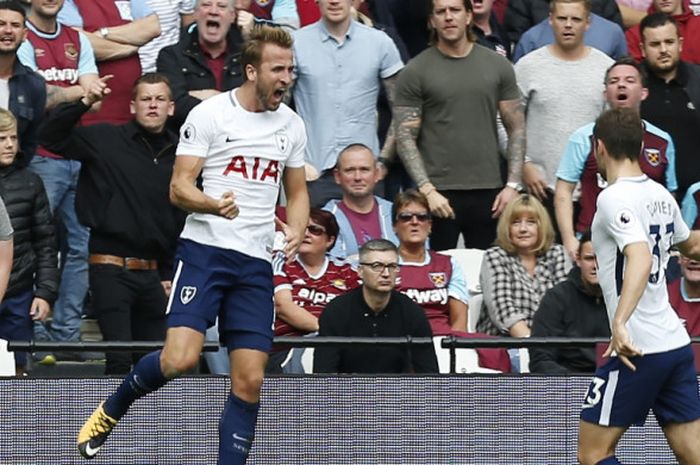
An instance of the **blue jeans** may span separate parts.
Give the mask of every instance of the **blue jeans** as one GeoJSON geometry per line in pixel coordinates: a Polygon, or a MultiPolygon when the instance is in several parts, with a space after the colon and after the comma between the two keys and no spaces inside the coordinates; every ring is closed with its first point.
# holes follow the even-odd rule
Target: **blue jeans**
{"type": "Polygon", "coordinates": [[[42,324],[35,326],[35,336],[37,340],[78,341],[80,337],[80,326],[84,303],[88,288],[88,250],[89,230],[78,221],[75,209],[75,199],[80,163],[74,160],[56,159],[35,155],[28,167],[42,178],[51,210],[55,216],[59,217],[66,230],[67,250],[62,259],[63,268],[58,298],[53,307],[53,316],[51,327],[47,328],[42,324]]]}
{"type": "MultiPolygon", "coordinates": [[[[32,339],[32,320],[29,313],[33,297],[33,293],[31,289],[10,297],[6,297],[0,305],[0,338],[7,340],[28,341],[32,339]]],[[[27,353],[23,352],[15,352],[15,362],[18,367],[22,367],[26,366],[27,353]]]]}

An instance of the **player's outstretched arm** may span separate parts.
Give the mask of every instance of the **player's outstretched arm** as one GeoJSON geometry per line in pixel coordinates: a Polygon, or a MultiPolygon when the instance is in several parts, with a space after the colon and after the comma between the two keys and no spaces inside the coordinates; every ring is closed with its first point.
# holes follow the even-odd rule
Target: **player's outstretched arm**
{"type": "Polygon", "coordinates": [[[201,213],[207,213],[231,219],[235,218],[239,212],[233,192],[226,192],[218,199],[212,198],[197,188],[196,180],[202,169],[205,159],[201,157],[183,155],[176,158],[170,185],[170,200],[172,204],[186,211],[201,213]]]}
{"type": "Polygon", "coordinates": [[[287,202],[286,217],[287,215],[287,223],[284,231],[286,244],[284,250],[288,263],[293,260],[302,241],[309,219],[310,202],[306,185],[305,171],[303,167],[295,168],[286,167],[284,171],[283,180],[287,202]]]}
{"type": "Polygon", "coordinates": [[[626,246],[623,252],[625,256],[625,268],[622,287],[620,296],[612,325],[612,336],[610,345],[604,355],[608,357],[614,350],[622,362],[632,370],[636,369],[629,359],[629,357],[642,354],[634,345],[625,326],[638,304],[647,286],[652,265],[652,257],[646,242],[636,242],[626,246]]]}

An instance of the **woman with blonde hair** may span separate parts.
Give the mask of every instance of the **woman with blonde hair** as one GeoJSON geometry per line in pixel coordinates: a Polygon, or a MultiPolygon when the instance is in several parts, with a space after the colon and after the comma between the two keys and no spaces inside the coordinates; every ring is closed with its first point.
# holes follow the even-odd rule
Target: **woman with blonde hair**
{"type": "Polygon", "coordinates": [[[571,264],[563,246],[554,243],[555,234],[551,219],[543,205],[533,196],[524,194],[509,203],[499,218],[495,246],[488,249],[484,256],[480,277],[480,281],[484,297],[481,313],[477,326],[477,331],[495,335],[509,335],[515,337],[529,337],[531,329],[532,318],[544,293],[556,284],[565,280],[571,264]]]}

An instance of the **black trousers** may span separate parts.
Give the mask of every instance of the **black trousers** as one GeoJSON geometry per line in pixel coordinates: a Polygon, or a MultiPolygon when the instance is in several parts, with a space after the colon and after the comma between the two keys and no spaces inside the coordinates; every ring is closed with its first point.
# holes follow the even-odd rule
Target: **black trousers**
{"type": "Polygon", "coordinates": [[[484,189],[480,190],[441,190],[440,194],[446,197],[455,213],[455,219],[446,219],[434,217],[430,242],[430,248],[437,251],[455,248],[458,242],[459,234],[463,234],[466,248],[486,249],[493,245],[496,235],[497,218],[492,218],[491,208],[496,197],[501,189],[484,189]]]}
{"type": "MultiPolygon", "coordinates": [[[[105,341],[161,341],[165,339],[166,323],[165,311],[167,304],[167,299],[157,270],[127,270],[121,267],[112,265],[90,265],[90,285],[94,312],[105,341]]],[[[135,363],[144,353],[133,354],[128,352],[107,352],[105,374],[124,374],[129,372],[133,363],[135,363]]]]}

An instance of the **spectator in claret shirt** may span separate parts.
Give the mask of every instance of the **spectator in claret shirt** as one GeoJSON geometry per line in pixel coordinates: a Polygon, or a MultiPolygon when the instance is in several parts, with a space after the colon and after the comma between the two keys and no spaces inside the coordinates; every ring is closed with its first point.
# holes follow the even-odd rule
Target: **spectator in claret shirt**
{"type": "MultiPolygon", "coordinates": [[[[319,209],[311,209],[309,223],[297,256],[292,263],[287,264],[283,255],[278,255],[273,263],[275,290],[274,298],[276,311],[275,336],[301,336],[316,333],[319,327],[318,319],[329,302],[359,285],[357,274],[350,264],[329,256],[328,252],[333,246],[338,235],[338,226],[334,217],[330,212],[319,209]]],[[[286,360],[290,350],[273,350],[268,365],[268,372],[284,372],[288,373],[303,372],[298,365],[296,357],[286,360]]],[[[294,350],[295,355],[302,350],[294,350]]]]}

